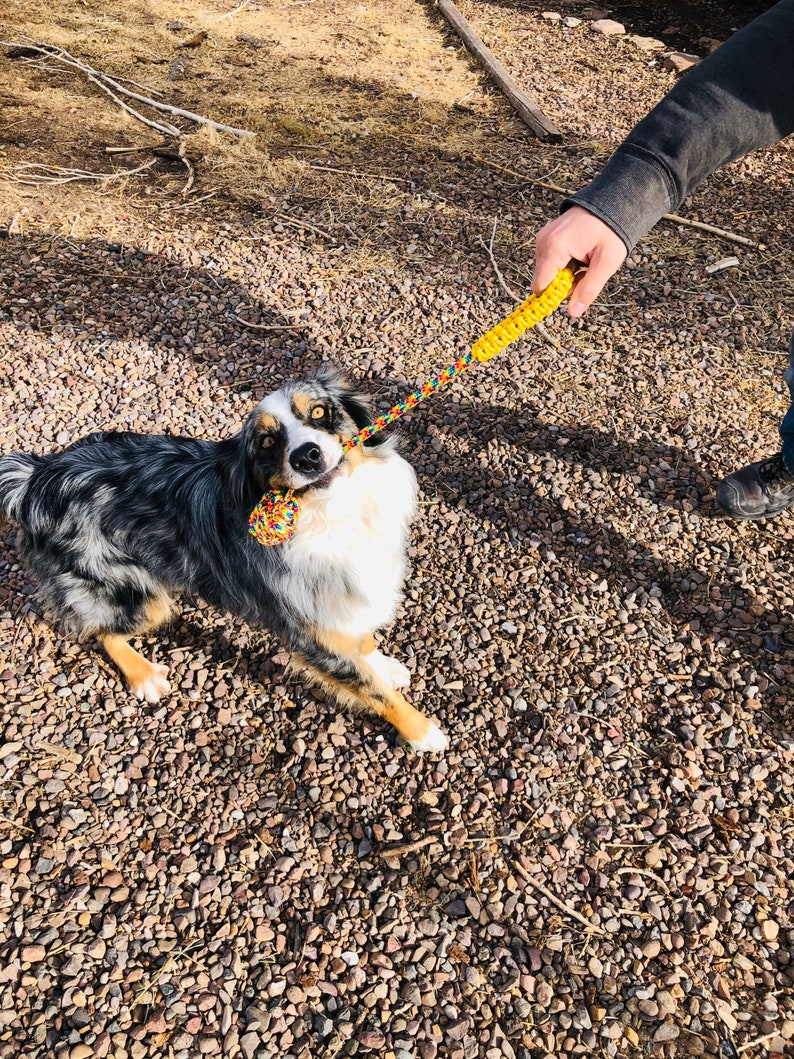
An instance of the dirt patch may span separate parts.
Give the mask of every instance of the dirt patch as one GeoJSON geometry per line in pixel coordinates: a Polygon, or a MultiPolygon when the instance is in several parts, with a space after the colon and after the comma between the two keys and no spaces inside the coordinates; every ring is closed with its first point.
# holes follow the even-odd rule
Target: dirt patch
{"type": "MultiPolygon", "coordinates": [[[[478,141],[476,122],[456,119],[455,102],[463,99],[470,115],[492,109],[477,76],[441,43],[429,9],[405,3],[389,10],[361,5],[251,3],[236,12],[224,4],[169,4],[134,0],[129,4],[65,2],[54,20],[46,5],[34,4],[4,20],[0,28],[6,41],[28,37],[61,47],[109,75],[133,81],[141,93],[256,133],[251,141],[210,134],[194,123],[174,118],[190,136],[186,150],[200,167],[198,192],[259,206],[307,175],[313,163],[354,161],[369,150],[400,157],[435,149],[442,124],[446,151],[470,151],[478,141]],[[183,44],[205,33],[194,48],[183,44]]],[[[0,60],[0,93],[8,119],[0,135],[0,158],[13,176],[35,179],[30,172],[18,174],[15,167],[35,162],[105,174],[129,168],[150,156],[139,149],[162,142],[160,135],[128,116],[82,74],[48,61],[45,68],[31,59],[0,60]],[[134,147],[136,154],[105,156],[105,148],[134,147]]],[[[157,170],[124,186],[102,184],[102,209],[123,200],[140,209],[148,196],[171,198],[185,185],[186,168],[174,160],[158,162],[157,170]]],[[[62,202],[64,214],[74,213],[82,197],[88,210],[91,198],[62,185],[34,195],[6,185],[0,204],[8,213],[34,199],[41,217],[62,202]]],[[[150,108],[140,108],[149,118],[157,115],[150,108]]]]}

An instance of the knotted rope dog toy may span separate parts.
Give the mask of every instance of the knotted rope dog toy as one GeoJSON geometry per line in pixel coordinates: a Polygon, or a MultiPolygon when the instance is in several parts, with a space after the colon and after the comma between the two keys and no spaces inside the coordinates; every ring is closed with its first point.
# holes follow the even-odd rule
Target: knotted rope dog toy
{"type": "MultiPolygon", "coordinates": [[[[466,369],[475,361],[483,363],[491,359],[530,328],[552,313],[570,293],[575,280],[575,271],[570,265],[560,270],[544,292],[531,295],[504,319],[475,342],[470,351],[389,410],[365,427],[343,444],[343,452],[348,452],[400,417],[466,369]]],[[[286,542],[293,536],[300,513],[300,503],[291,489],[267,492],[251,513],[248,524],[249,531],[261,545],[270,546],[286,542]]]]}

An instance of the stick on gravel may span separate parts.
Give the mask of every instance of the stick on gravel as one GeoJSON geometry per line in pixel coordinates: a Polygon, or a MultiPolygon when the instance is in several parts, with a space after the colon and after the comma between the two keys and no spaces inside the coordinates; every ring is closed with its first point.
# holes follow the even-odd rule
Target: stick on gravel
{"type": "Polygon", "coordinates": [[[438,0],[438,9],[463,42],[467,49],[480,63],[508,100],[523,122],[542,140],[549,142],[559,142],[562,138],[560,131],[540,110],[527,94],[522,90],[509,72],[493,55],[490,50],[476,34],[451,0],[438,0]]]}

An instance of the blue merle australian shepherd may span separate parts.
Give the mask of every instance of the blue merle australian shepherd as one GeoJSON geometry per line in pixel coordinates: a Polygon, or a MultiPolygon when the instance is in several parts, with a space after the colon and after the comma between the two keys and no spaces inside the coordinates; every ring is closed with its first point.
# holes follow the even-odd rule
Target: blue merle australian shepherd
{"type": "Polygon", "coordinates": [[[367,401],[330,368],[313,378],[289,383],[260,401],[236,436],[219,442],[120,432],[94,433],[60,452],[42,456],[14,453],[0,458],[0,508],[18,522],[21,553],[39,583],[44,602],[75,634],[96,639],[120,670],[135,697],[152,703],[169,693],[167,668],[144,658],[128,641],[167,621],[176,595],[185,591],[276,633],[304,666],[346,704],[366,708],[385,718],[416,749],[441,751],[448,741],[438,726],[408,704],[400,692],[410,678],[405,666],[376,650],[373,632],[394,618],[405,572],[408,525],[415,509],[416,477],[391,440],[375,437],[345,454],[341,445],[372,419],[367,401]],[[274,547],[263,547],[248,533],[248,515],[264,492],[278,487],[296,490],[302,511],[294,538],[274,547]]]}

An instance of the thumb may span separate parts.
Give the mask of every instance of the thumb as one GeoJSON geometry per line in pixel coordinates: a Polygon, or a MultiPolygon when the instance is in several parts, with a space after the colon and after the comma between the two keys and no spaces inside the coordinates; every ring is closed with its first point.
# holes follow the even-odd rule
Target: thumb
{"type": "Polygon", "coordinates": [[[626,247],[622,243],[608,247],[599,246],[595,249],[585,272],[578,278],[570,298],[568,310],[570,317],[575,318],[581,316],[598,296],[611,276],[619,269],[627,255],[626,247]]]}

